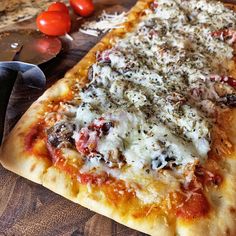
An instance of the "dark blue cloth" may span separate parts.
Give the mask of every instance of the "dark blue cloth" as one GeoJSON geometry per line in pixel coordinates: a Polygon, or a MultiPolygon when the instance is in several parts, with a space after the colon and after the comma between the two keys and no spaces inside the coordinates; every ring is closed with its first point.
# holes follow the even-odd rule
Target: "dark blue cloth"
{"type": "Polygon", "coordinates": [[[35,88],[42,89],[46,86],[46,78],[44,74],[41,69],[37,66],[32,64],[16,61],[7,61],[5,62],[0,62],[0,145],[2,140],[4,131],[4,124],[7,106],[8,104],[12,89],[17,78],[18,72],[21,72],[21,78],[22,76],[24,82],[27,86],[35,88]]]}
{"type": "MultiPolygon", "coordinates": [[[[46,83],[46,79],[44,74],[40,68],[38,66],[31,64],[23,62],[15,61],[8,61],[6,62],[0,62],[0,81],[1,81],[1,77],[4,76],[4,73],[8,74],[7,71],[8,70],[20,72],[22,72],[22,76],[25,83],[28,86],[41,89],[45,87],[46,83]]],[[[0,83],[1,86],[1,82],[0,83]]]]}

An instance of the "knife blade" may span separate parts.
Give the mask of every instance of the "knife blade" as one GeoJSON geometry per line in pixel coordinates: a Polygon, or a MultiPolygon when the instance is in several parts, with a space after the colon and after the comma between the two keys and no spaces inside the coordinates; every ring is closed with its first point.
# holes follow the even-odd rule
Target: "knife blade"
{"type": "Polygon", "coordinates": [[[30,29],[23,29],[19,30],[14,30],[10,31],[0,32],[0,61],[11,61],[15,57],[16,53],[20,51],[17,60],[37,65],[41,64],[51,59],[57,55],[61,50],[62,44],[59,38],[55,37],[49,36],[42,34],[38,31],[30,29]]]}
{"type": "Polygon", "coordinates": [[[38,65],[42,64],[56,56],[60,51],[62,46],[61,42],[58,38],[54,37],[49,37],[42,34],[34,30],[20,30],[16,31],[1,32],[0,35],[0,91],[1,96],[0,103],[0,144],[1,144],[4,132],[4,126],[6,113],[8,102],[15,82],[20,72],[22,77],[25,84],[30,87],[39,88],[44,88],[46,84],[46,79],[44,74],[38,65]]]}

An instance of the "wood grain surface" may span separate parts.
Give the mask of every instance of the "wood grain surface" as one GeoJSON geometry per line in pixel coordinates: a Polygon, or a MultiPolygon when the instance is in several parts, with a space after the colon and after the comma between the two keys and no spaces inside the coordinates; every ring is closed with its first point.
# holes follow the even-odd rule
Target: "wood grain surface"
{"type": "MultiPolygon", "coordinates": [[[[145,234],[134,231],[107,218],[69,201],[37,184],[31,182],[6,170],[0,165],[0,236],[4,235],[43,236],[57,235],[70,236],[119,236],[140,236],[145,234]]],[[[73,19],[72,36],[75,40],[71,41],[63,39],[64,44],[63,51],[54,59],[41,66],[47,77],[47,87],[64,75],[66,71],[75,65],[99,39],[92,36],[88,36],[78,32],[78,28],[85,20],[77,20],[74,14],[73,19]]],[[[16,84],[12,93],[7,113],[6,132],[7,134],[17,121],[30,105],[34,101],[44,92],[42,91],[26,87],[19,79],[16,84]]],[[[134,5],[137,0],[98,0],[94,1],[96,5],[96,11],[93,17],[85,19],[89,20],[95,19],[104,9],[109,12],[119,12],[126,11],[134,5]]],[[[30,20],[7,28],[35,28],[34,20],[30,20]]],[[[236,1],[226,1],[230,3],[236,1]]]]}

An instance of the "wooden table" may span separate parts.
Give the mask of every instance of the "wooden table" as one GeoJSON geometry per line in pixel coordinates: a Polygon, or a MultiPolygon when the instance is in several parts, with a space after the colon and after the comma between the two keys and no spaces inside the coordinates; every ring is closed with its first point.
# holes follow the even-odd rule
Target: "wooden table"
{"type": "MultiPolygon", "coordinates": [[[[6,170],[0,166],[0,236],[4,235],[45,236],[56,235],[73,236],[112,236],[132,236],[145,235],[136,231],[132,230],[113,221],[65,199],[41,186],[31,182],[6,170]]],[[[76,21],[76,16],[74,16],[72,34],[74,40],[70,42],[66,42],[63,50],[56,58],[42,66],[47,78],[47,87],[60,78],[83,57],[86,53],[99,39],[91,36],[84,35],[78,32],[78,28],[83,21],[76,21]]],[[[43,92],[25,87],[20,80],[18,81],[13,91],[7,113],[7,133],[32,102],[40,96],[43,92]]],[[[127,10],[135,4],[136,0],[96,0],[96,14],[91,18],[95,18],[105,9],[110,12],[122,11],[127,10]]],[[[13,28],[30,28],[35,27],[34,20],[15,25],[13,28]]],[[[228,0],[227,2],[236,2],[228,0]]]]}
{"type": "MultiPolygon", "coordinates": [[[[0,236],[5,235],[44,236],[56,235],[75,236],[84,235],[88,236],[135,235],[144,235],[119,224],[105,217],[95,213],[68,200],[52,192],[41,186],[31,182],[6,170],[0,165],[0,236]]],[[[83,20],[76,21],[76,16],[73,16],[72,36],[75,40],[64,43],[64,50],[54,59],[41,67],[45,73],[47,78],[47,87],[57,80],[63,77],[66,71],[75,65],[100,38],[89,36],[78,32],[78,29],[83,20]]],[[[31,89],[24,86],[21,81],[18,81],[13,91],[10,101],[7,114],[7,133],[34,100],[44,92],[35,89],[31,89]]],[[[90,20],[97,17],[104,9],[109,12],[119,12],[126,11],[135,4],[136,0],[95,0],[96,8],[96,12],[94,16],[85,20],[90,20]]],[[[11,28],[31,28],[35,27],[33,20],[18,24],[11,28]]]]}

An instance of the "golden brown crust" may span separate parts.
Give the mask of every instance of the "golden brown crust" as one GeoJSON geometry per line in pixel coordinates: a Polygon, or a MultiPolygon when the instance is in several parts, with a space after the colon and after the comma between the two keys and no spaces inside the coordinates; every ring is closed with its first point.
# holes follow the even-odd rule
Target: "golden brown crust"
{"type": "Polygon", "coordinates": [[[215,189],[211,188],[205,193],[211,206],[210,214],[205,217],[193,220],[184,220],[179,218],[175,219],[169,218],[165,215],[152,213],[139,218],[132,215],[134,209],[128,209],[124,203],[117,207],[113,205],[105,198],[104,194],[97,189],[90,189],[85,185],[81,185],[70,176],[64,172],[53,166],[49,160],[40,158],[34,155],[30,155],[24,151],[24,138],[31,126],[39,121],[43,116],[49,102],[54,100],[63,99],[69,92],[75,81],[79,82],[82,87],[86,84],[87,74],[87,70],[95,62],[95,55],[98,50],[103,50],[110,47],[112,42],[117,37],[122,37],[126,32],[131,31],[137,20],[137,15],[149,5],[150,0],[139,0],[135,6],[130,12],[128,19],[129,23],[125,23],[125,28],[114,30],[106,35],[73,69],[66,73],[65,77],[50,88],[35,102],[23,116],[5,141],[0,151],[0,160],[2,165],[6,168],[22,176],[42,185],[59,194],[94,211],[104,215],[130,227],[149,234],[158,236],[163,235],[188,235],[186,236],[197,235],[236,235],[236,154],[235,150],[236,144],[236,108],[231,113],[230,125],[226,124],[228,128],[227,132],[231,143],[232,143],[234,150],[225,160],[222,167],[222,171],[224,180],[220,187],[215,189]]]}

